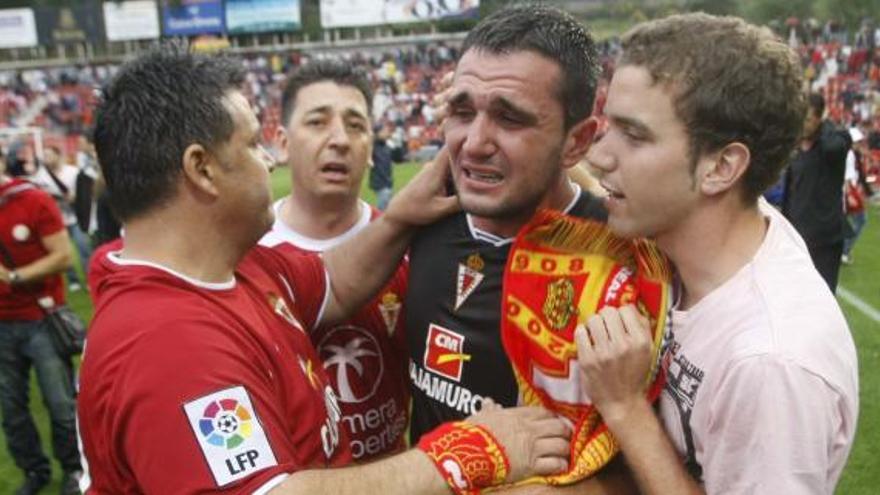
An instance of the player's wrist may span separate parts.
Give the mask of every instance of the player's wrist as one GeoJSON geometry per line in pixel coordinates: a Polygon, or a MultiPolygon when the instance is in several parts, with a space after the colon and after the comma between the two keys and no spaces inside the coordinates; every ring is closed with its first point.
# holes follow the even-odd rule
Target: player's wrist
{"type": "Polygon", "coordinates": [[[506,481],[510,473],[510,462],[503,447],[485,427],[464,421],[450,423],[445,423],[423,436],[416,447],[426,454],[455,495],[467,495],[480,493],[481,489],[502,484],[506,481]]]}
{"type": "Polygon", "coordinates": [[[10,285],[16,285],[21,283],[21,275],[17,271],[13,270],[6,270],[4,276],[4,280],[10,285]]]}
{"type": "Polygon", "coordinates": [[[616,437],[623,434],[629,426],[638,425],[655,417],[651,403],[643,396],[634,396],[627,400],[616,401],[601,408],[598,408],[604,422],[616,437]]]}

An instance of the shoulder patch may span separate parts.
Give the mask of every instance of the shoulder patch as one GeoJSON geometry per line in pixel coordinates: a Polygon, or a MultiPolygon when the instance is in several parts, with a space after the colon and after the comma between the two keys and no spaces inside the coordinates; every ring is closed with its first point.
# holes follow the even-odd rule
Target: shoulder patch
{"type": "Polygon", "coordinates": [[[184,404],[184,410],[194,434],[218,487],[224,486],[261,470],[278,464],[265,432],[257,417],[248,393],[243,386],[239,385],[209,394],[184,404]]]}

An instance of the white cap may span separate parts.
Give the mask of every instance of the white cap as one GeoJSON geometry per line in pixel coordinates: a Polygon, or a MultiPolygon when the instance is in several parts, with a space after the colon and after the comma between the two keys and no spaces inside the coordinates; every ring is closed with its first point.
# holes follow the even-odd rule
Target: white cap
{"type": "Polygon", "coordinates": [[[849,129],[849,132],[853,143],[859,142],[865,138],[864,134],[856,127],[854,127],[849,129]]]}

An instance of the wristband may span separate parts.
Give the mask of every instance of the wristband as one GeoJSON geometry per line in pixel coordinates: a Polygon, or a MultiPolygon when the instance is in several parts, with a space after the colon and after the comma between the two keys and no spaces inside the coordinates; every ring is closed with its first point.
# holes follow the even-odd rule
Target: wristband
{"type": "Polygon", "coordinates": [[[421,437],[417,447],[426,453],[456,495],[468,495],[480,493],[480,489],[503,483],[509,474],[510,464],[502,445],[485,428],[463,421],[451,423],[445,423],[421,437]]]}

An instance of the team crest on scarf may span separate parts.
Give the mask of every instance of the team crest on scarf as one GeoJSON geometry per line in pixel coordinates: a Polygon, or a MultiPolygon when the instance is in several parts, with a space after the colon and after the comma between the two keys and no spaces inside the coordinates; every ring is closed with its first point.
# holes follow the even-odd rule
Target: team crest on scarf
{"type": "Polygon", "coordinates": [[[459,263],[457,279],[456,300],[454,310],[458,310],[459,308],[473,292],[476,288],[484,279],[483,269],[485,264],[480,255],[475,253],[471,255],[467,258],[466,263],[459,263]]]}
{"type": "Polygon", "coordinates": [[[561,278],[548,284],[547,289],[547,294],[543,306],[543,314],[553,330],[560,330],[566,327],[570,322],[572,316],[576,316],[578,312],[577,308],[574,304],[574,286],[572,280],[568,278],[561,278]]]}
{"type": "Polygon", "coordinates": [[[393,334],[396,327],[400,312],[401,306],[402,306],[396,293],[392,292],[387,292],[382,295],[379,305],[379,310],[387,329],[389,335],[393,334]]]}
{"type": "Polygon", "coordinates": [[[662,348],[669,333],[667,316],[671,301],[671,266],[653,243],[641,240],[634,241],[617,238],[605,224],[566,216],[559,212],[541,211],[518,234],[511,249],[504,275],[503,294],[502,342],[513,367],[522,403],[543,406],[567,418],[574,426],[570,449],[569,471],[558,475],[531,478],[520,483],[568,484],[593,475],[610,461],[618,451],[617,444],[581,387],[574,333],[575,327],[607,305],[616,307],[633,303],[650,319],[653,344],[654,365],[646,381],[650,385],[646,396],[654,402],[662,389],[663,377],[659,363],[662,348]]]}

